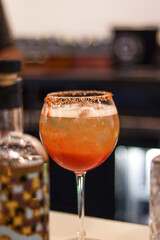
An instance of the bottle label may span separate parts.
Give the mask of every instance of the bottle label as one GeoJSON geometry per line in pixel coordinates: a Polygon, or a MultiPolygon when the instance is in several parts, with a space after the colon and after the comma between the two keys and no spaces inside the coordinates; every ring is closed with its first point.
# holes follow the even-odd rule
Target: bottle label
{"type": "MultiPolygon", "coordinates": [[[[18,233],[13,230],[12,230],[5,226],[0,226],[0,235],[3,236],[7,236],[11,238],[9,239],[18,240],[42,240],[42,238],[39,234],[35,234],[28,236],[23,236],[23,235],[18,233]]],[[[1,236],[0,238],[1,240],[1,236]]]]}
{"type": "Polygon", "coordinates": [[[20,240],[27,239],[34,240],[48,240],[48,224],[49,202],[49,193],[48,189],[49,187],[48,174],[48,170],[46,167],[46,162],[37,166],[32,167],[14,168],[9,168],[0,166],[0,240],[4,237],[10,237],[7,239],[20,240]]]}

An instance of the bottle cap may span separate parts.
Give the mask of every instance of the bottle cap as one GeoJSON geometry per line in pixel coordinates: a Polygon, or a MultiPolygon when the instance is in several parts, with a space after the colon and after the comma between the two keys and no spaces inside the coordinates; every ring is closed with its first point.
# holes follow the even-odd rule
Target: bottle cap
{"type": "Polygon", "coordinates": [[[21,71],[21,61],[16,59],[0,59],[0,73],[15,73],[21,71]]]}

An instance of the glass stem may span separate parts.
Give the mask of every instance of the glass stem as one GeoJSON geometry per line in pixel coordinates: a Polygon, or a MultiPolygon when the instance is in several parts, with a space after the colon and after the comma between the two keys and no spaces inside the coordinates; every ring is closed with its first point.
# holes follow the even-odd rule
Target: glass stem
{"type": "Polygon", "coordinates": [[[80,240],[85,240],[85,236],[84,223],[84,200],[85,184],[85,173],[75,173],[76,175],[77,191],[78,207],[78,214],[79,222],[77,235],[77,239],[80,240]]]}

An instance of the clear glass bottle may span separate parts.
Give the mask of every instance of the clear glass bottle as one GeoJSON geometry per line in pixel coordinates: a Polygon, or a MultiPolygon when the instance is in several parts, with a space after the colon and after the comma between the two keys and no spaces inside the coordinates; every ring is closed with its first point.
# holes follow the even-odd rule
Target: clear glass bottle
{"type": "Polygon", "coordinates": [[[21,62],[17,60],[0,60],[0,137],[4,136],[6,134],[11,131],[23,132],[23,117],[22,98],[22,78],[19,77],[18,74],[21,69],[21,62]]]}
{"type": "Polygon", "coordinates": [[[17,60],[0,60],[0,240],[22,240],[28,238],[34,240],[49,240],[48,227],[49,201],[49,190],[48,157],[39,140],[32,136],[23,133],[23,118],[21,78],[19,78],[17,73],[21,70],[21,63],[17,60]]]}
{"type": "Polygon", "coordinates": [[[150,234],[150,238],[151,240],[158,239],[156,240],[160,239],[160,155],[159,155],[152,160],[151,164],[150,183],[150,193],[149,212],[149,220],[150,234]]]}

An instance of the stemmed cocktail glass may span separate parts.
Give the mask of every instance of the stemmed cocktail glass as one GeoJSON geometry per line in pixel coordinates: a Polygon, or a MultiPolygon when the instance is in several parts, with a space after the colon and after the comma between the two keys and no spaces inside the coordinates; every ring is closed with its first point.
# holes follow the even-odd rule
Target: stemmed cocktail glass
{"type": "Polygon", "coordinates": [[[64,92],[54,92],[47,95],[44,101],[40,119],[40,133],[42,141],[48,153],[57,164],[64,168],[74,172],[76,176],[77,187],[78,205],[79,227],[76,240],[91,240],[91,238],[86,237],[84,229],[84,191],[85,175],[87,171],[97,167],[108,158],[114,148],[118,138],[119,132],[119,119],[116,107],[112,97],[112,93],[101,91],[66,91],[64,92]]]}

